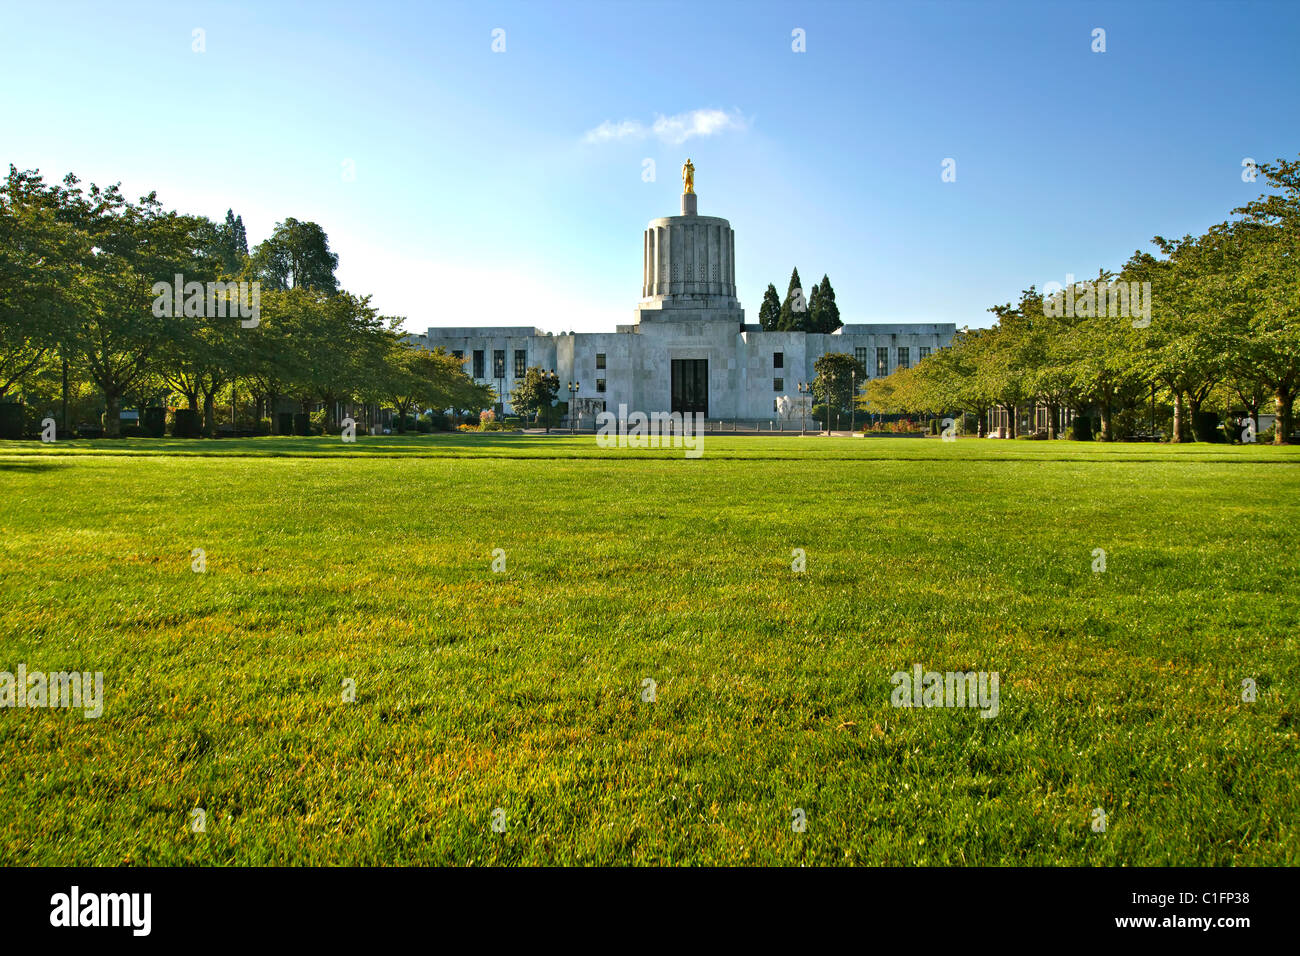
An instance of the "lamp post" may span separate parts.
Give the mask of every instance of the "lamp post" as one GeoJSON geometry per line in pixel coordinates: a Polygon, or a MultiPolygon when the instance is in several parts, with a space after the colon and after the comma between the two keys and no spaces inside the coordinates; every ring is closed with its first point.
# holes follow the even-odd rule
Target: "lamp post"
{"type": "Polygon", "coordinates": [[[851,433],[855,431],[856,413],[856,368],[851,369],[851,392],[850,396],[851,412],[851,433]]]}
{"type": "Polygon", "coordinates": [[[797,387],[800,396],[801,418],[801,436],[806,435],[806,422],[807,402],[805,397],[811,392],[810,384],[803,382],[799,382],[797,387]]]}
{"type": "Polygon", "coordinates": [[[575,429],[575,406],[576,395],[580,386],[579,382],[570,381],[568,384],[568,391],[570,395],[569,406],[569,414],[571,435],[575,429]]]}
{"type": "MultiPolygon", "coordinates": [[[[827,437],[831,437],[833,433],[831,419],[831,404],[836,401],[835,386],[835,375],[833,371],[828,373],[828,388],[826,393],[827,401],[827,407],[826,411],[827,417],[827,437]]],[[[838,424],[838,408],[835,408],[836,413],[835,424],[838,424]]]]}
{"type": "Polygon", "coordinates": [[[545,392],[547,396],[546,409],[546,432],[548,435],[551,426],[552,414],[555,399],[554,397],[558,392],[558,376],[554,369],[542,373],[542,377],[545,384],[545,392]]]}

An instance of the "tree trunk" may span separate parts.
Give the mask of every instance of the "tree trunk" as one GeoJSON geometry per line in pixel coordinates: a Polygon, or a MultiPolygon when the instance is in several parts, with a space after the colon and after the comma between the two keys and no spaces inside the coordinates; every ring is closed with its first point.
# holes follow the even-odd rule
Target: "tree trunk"
{"type": "Polygon", "coordinates": [[[1173,390],[1173,410],[1172,443],[1182,443],[1188,441],[1186,414],[1186,404],[1181,391],[1173,390]]]}
{"type": "Polygon", "coordinates": [[[203,396],[203,429],[207,437],[216,437],[214,409],[215,405],[213,391],[206,391],[203,396]]]}
{"type": "Polygon", "coordinates": [[[1295,396],[1294,388],[1284,386],[1277,389],[1274,396],[1275,412],[1274,438],[1272,442],[1276,445],[1289,443],[1293,425],[1292,409],[1295,396]]]}
{"type": "Polygon", "coordinates": [[[1059,434],[1058,421],[1058,416],[1059,410],[1057,405],[1050,401],[1047,405],[1047,427],[1049,440],[1056,440],[1059,434]]]}
{"type": "Polygon", "coordinates": [[[120,438],[120,420],[121,396],[116,393],[105,392],[106,409],[103,422],[105,438],[120,438]]]}
{"type": "Polygon", "coordinates": [[[1006,406],[1008,417],[1008,430],[1007,437],[1014,440],[1018,435],[1018,410],[1016,405],[1012,404],[1006,406]]]}

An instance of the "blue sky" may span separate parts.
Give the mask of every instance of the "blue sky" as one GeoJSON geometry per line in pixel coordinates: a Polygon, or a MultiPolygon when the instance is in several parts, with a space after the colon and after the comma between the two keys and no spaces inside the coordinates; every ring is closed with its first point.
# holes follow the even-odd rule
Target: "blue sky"
{"type": "Polygon", "coordinates": [[[430,325],[535,325],[545,330],[609,331],[630,319],[640,291],[641,232],[650,218],[678,213],[681,162],[694,159],[700,213],[727,217],[736,231],[738,291],[752,322],[769,281],[783,294],[793,265],[808,284],[829,273],[845,321],[989,323],[988,306],[1016,298],[1021,288],[1118,265],[1153,236],[1199,232],[1263,189],[1241,179],[1241,162],[1300,154],[1300,3],[653,3],[615,0],[592,4],[0,3],[0,159],[57,178],[71,170],[87,181],[120,182],[132,195],[155,189],[168,206],[220,219],[228,206],[241,213],[254,243],[288,215],[321,223],[340,257],[341,282],[418,331],[430,325]],[[1106,53],[1091,52],[1093,28],[1106,30],[1106,53]],[[945,158],[956,160],[956,182],[940,180],[945,158]],[[795,28],[806,31],[806,53],[791,51],[795,28]],[[505,52],[491,51],[497,28],[505,30],[505,52]],[[656,162],[656,181],[643,181],[644,160],[656,162]],[[194,29],[203,29],[205,52],[194,52],[194,29]]]}

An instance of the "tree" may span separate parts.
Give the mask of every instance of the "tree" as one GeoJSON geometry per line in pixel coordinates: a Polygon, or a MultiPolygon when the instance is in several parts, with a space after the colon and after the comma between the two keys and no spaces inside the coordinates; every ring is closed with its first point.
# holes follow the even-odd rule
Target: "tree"
{"type": "Polygon", "coordinates": [[[807,301],[796,267],[792,272],[786,297],[780,308],[777,323],[777,331],[807,331],[807,301]]]}
{"type": "Polygon", "coordinates": [[[781,310],[781,302],[774,285],[770,283],[764,293],[758,314],[760,328],[764,331],[773,331],[777,329],[781,310]]]}
{"type": "Polygon", "coordinates": [[[1280,160],[1259,166],[1272,192],[1234,211],[1246,217],[1234,230],[1243,246],[1240,271],[1234,279],[1236,289],[1246,307],[1235,312],[1231,318],[1234,336],[1241,346],[1232,364],[1235,375],[1254,376],[1272,390],[1276,420],[1274,444],[1288,443],[1294,427],[1294,406],[1300,384],[1300,161],[1280,160]]]}
{"type": "Polygon", "coordinates": [[[812,384],[813,393],[819,402],[826,405],[828,410],[828,430],[830,426],[830,414],[838,415],[849,410],[857,389],[868,381],[866,369],[853,356],[846,353],[825,353],[817,359],[814,365],[816,376],[812,384]]]}
{"type": "MultiPolygon", "coordinates": [[[[522,378],[516,379],[510,400],[513,407],[526,415],[532,415],[536,421],[543,410],[549,410],[558,396],[559,386],[558,376],[539,367],[529,367],[522,378]]],[[[546,428],[549,430],[549,420],[546,428]]]]}
{"type": "Polygon", "coordinates": [[[70,320],[74,306],[71,296],[77,262],[89,255],[91,245],[88,235],[77,232],[62,214],[62,195],[58,186],[47,186],[37,171],[18,171],[11,164],[7,178],[0,186],[0,398],[5,396],[68,341],[75,326],[70,320]]]}
{"type": "Polygon", "coordinates": [[[828,277],[825,273],[822,280],[817,289],[818,308],[813,318],[812,331],[829,334],[834,332],[843,326],[838,307],[835,298],[835,294],[828,277]]]}
{"type": "Polygon", "coordinates": [[[362,391],[376,400],[390,403],[397,413],[397,429],[400,434],[405,431],[407,417],[413,412],[428,408],[439,410],[449,407],[459,384],[457,380],[466,378],[461,363],[442,349],[428,350],[414,344],[400,334],[401,318],[389,318],[389,350],[373,355],[378,360],[371,387],[362,391]]]}
{"type": "Polygon", "coordinates": [[[107,437],[119,436],[121,399],[149,376],[160,356],[188,345],[200,317],[155,308],[154,283],[174,276],[202,274],[205,267],[198,261],[194,241],[200,223],[195,218],[164,210],[153,192],[135,204],[126,201],[116,184],[103,190],[92,183],[87,193],[79,189],[77,177],[69,175],[65,180],[61,205],[68,222],[89,236],[91,247],[77,265],[78,280],[73,291],[78,328],[71,344],[82,367],[102,392],[105,403],[104,424],[107,437]]]}
{"type": "Polygon", "coordinates": [[[338,282],[335,274],[338,264],[338,256],[330,251],[326,232],[317,224],[288,218],[276,226],[272,236],[257,246],[252,255],[253,270],[268,290],[282,290],[292,288],[305,288],[316,292],[331,293],[338,291],[338,282]]]}

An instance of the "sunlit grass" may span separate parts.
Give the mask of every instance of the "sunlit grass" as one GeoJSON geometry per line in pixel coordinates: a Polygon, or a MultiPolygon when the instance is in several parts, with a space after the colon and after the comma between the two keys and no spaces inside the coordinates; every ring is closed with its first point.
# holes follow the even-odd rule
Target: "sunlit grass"
{"type": "Polygon", "coordinates": [[[1295,449],[876,439],[707,437],[706,456],[596,449],[593,438],[488,436],[163,442],[5,443],[0,450],[0,668],[103,670],[106,712],[98,721],[56,710],[0,710],[0,861],[7,863],[847,863],[1294,864],[1300,860],[1300,740],[1297,736],[1300,474],[1295,449]],[[1001,711],[892,709],[889,675],[912,666],[1001,673],[1001,711]],[[191,808],[207,810],[207,833],[189,832],[191,808]],[[791,572],[792,549],[806,549],[807,573],[791,572]],[[205,549],[207,573],[191,572],[191,549],[205,549]],[[1109,817],[1104,835],[1088,827],[1096,806],[1109,817]],[[1258,701],[1241,701],[1245,677],[1258,681],[1258,701]],[[791,832],[793,808],[806,811],[807,832],[791,832]],[[356,680],[357,703],[342,701],[343,678],[356,680]],[[1107,572],[1092,572],[1094,548],[1106,550],[1107,572]],[[506,810],[506,832],[492,832],[494,808],[506,810]],[[656,682],[656,702],[641,701],[644,679],[656,682]],[[496,548],[505,550],[506,572],[491,571],[496,548]]]}

